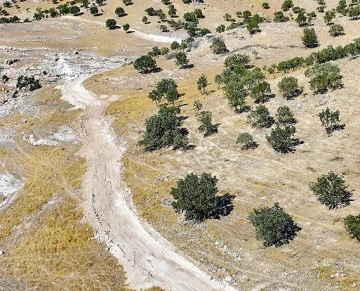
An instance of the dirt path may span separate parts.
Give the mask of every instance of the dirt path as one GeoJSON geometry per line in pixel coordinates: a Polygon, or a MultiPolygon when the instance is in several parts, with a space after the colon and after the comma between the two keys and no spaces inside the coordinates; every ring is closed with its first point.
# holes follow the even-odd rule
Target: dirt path
{"type": "Polygon", "coordinates": [[[130,191],[123,182],[122,175],[122,165],[121,160],[127,145],[116,140],[112,134],[110,122],[104,117],[104,111],[111,100],[106,98],[97,97],[85,89],[82,83],[86,77],[80,77],[63,87],[63,98],[78,108],[85,109],[81,119],[81,134],[83,145],[81,153],[88,160],[88,170],[83,182],[84,207],[87,219],[95,228],[100,239],[105,241],[114,255],[125,268],[130,287],[137,289],[153,286],[159,286],[167,290],[236,290],[230,287],[210,279],[210,277],[201,271],[192,263],[177,253],[172,245],[164,239],[146,223],[139,220],[131,205],[130,191]]]}

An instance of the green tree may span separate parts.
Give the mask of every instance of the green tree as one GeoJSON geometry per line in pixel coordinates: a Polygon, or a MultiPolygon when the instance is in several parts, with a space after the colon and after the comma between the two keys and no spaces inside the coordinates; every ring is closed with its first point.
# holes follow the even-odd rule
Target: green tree
{"type": "Polygon", "coordinates": [[[281,8],[283,11],[287,11],[291,9],[290,8],[294,7],[293,1],[291,0],[285,0],[282,5],[281,8]]]}
{"type": "Polygon", "coordinates": [[[296,237],[296,233],[302,229],[294,222],[291,216],[284,211],[280,206],[279,203],[275,203],[273,207],[263,207],[258,209],[254,209],[248,218],[255,228],[256,234],[257,239],[262,240],[265,247],[273,246],[278,247],[288,243],[296,237]]]}
{"type": "Polygon", "coordinates": [[[168,91],[173,90],[177,90],[177,86],[178,87],[175,81],[171,78],[165,78],[158,82],[156,86],[156,90],[161,94],[161,96],[165,97],[168,91]]]}
{"type": "Polygon", "coordinates": [[[303,35],[302,39],[303,43],[306,48],[313,48],[318,46],[319,45],[317,36],[314,29],[312,28],[305,28],[303,32],[304,35],[303,35]]]}
{"type": "Polygon", "coordinates": [[[177,10],[174,5],[170,5],[169,8],[169,9],[168,13],[171,18],[172,16],[172,18],[177,16],[176,13],[177,15],[177,10]]]}
{"type": "Polygon", "coordinates": [[[171,103],[172,103],[173,106],[175,106],[175,101],[179,99],[179,94],[177,90],[178,89],[171,88],[173,89],[168,90],[166,93],[166,100],[171,103]]]}
{"type": "Polygon", "coordinates": [[[123,0],[124,5],[129,6],[127,5],[132,5],[133,4],[132,0],[123,0]]]}
{"type": "Polygon", "coordinates": [[[226,46],[224,41],[219,38],[214,38],[210,47],[214,54],[220,54],[228,52],[228,50],[226,46]]]}
{"type": "Polygon", "coordinates": [[[208,84],[208,82],[206,77],[203,73],[198,80],[197,82],[197,86],[198,90],[202,93],[200,94],[205,94],[206,92],[206,88],[208,84]]]}
{"type": "Polygon", "coordinates": [[[125,10],[121,7],[117,7],[115,10],[115,14],[120,17],[124,16],[126,15],[125,10]]]}
{"type": "Polygon", "coordinates": [[[259,127],[257,128],[268,127],[272,125],[273,119],[270,115],[270,114],[267,108],[263,105],[258,105],[257,107],[250,112],[247,118],[247,123],[248,123],[253,127],[259,127]]]}
{"type": "Polygon", "coordinates": [[[98,15],[99,14],[98,7],[97,6],[94,6],[90,7],[90,13],[93,15],[98,15]]]}
{"type": "Polygon", "coordinates": [[[154,71],[157,69],[156,61],[150,56],[145,55],[135,60],[134,65],[133,65],[135,69],[144,74],[153,72],[154,71]]]}
{"type": "Polygon", "coordinates": [[[269,143],[273,148],[276,151],[281,153],[285,153],[290,152],[293,148],[295,144],[295,140],[293,138],[294,133],[295,135],[296,130],[294,126],[290,125],[288,125],[284,126],[278,123],[277,122],[275,128],[272,129],[270,135],[267,135],[266,138],[269,143]]]}
{"type": "Polygon", "coordinates": [[[148,97],[158,105],[161,101],[163,96],[161,95],[159,91],[155,89],[150,92],[149,91],[148,97]]]}
{"type": "Polygon", "coordinates": [[[269,93],[271,93],[271,90],[270,85],[268,82],[264,81],[257,84],[251,88],[250,97],[254,99],[254,101],[258,103],[261,102],[265,102],[269,93]]]}
{"type": "Polygon", "coordinates": [[[265,9],[269,9],[270,7],[268,2],[264,2],[263,4],[262,2],[262,8],[265,9]]]}
{"type": "Polygon", "coordinates": [[[352,215],[347,215],[349,216],[345,217],[344,222],[345,228],[352,238],[357,239],[359,242],[360,240],[360,214],[356,216],[352,215]]]}
{"type": "Polygon", "coordinates": [[[145,121],[146,130],[144,134],[143,139],[139,141],[139,145],[144,146],[146,151],[153,150],[171,146],[175,149],[182,145],[184,149],[188,143],[188,139],[184,136],[183,132],[180,127],[181,123],[177,114],[179,111],[179,109],[175,107],[170,107],[162,106],[159,110],[157,115],[152,116],[145,121]]]}
{"type": "Polygon", "coordinates": [[[257,145],[256,142],[254,142],[253,138],[250,133],[244,132],[245,133],[240,133],[236,141],[237,144],[241,144],[241,149],[244,150],[252,148],[256,148],[257,145]]]}
{"type": "Polygon", "coordinates": [[[299,95],[302,93],[302,89],[299,87],[298,80],[294,77],[283,77],[281,81],[279,82],[278,87],[284,98],[289,99],[290,99],[299,95]]]}
{"type": "Polygon", "coordinates": [[[339,126],[338,122],[340,122],[340,114],[339,110],[333,111],[332,112],[329,108],[325,108],[327,109],[321,111],[318,115],[323,126],[325,127],[326,131],[329,135],[339,126]]]}
{"type": "Polygon", "coordinates": [[[148,22],[148,17],[144,16],[143,15],[142,22],[145,24],[149,23],[148,22]]]}
{"type": "Polygon", "coordinates": [[[205,219],[210,217],[216,208],[216,195],[218,191],[217,185],[218,179],[210,174],[204,172],[199,176],[193,173],[189,174],[183,179],[178,180],[176,187],[172,188],[170,193],[174,198],[175,200],[172,205],[176,212],[183,212],[186,220],[193,220],[201,222],[205,219]]]}
{"type": "Polygon", "coordinates": [[[224,89],[225,96],[228,101],[229,106],[234,108],[236,112],[240,112],[239,113],[243,112],[246,108],[246,103],[245,98],[247,94],[246,90],[245,90],[243,85],[239,82],[235,81],[229,81],[231,82],[227,83],[224,89]]]}
{"type": "Polygon", "coordinates": [[[172,42],[170,46],[171,50],[177,50],[180,46],[180,45],[177,41],[173,41],[175,42],[172,42]]]}
{"type": "Polygon", "coordinates": [[[69,12],[74,15],[75,15],[79,14],[81,10],[80,9],[78,6],[72,6],[70,7],[69,8],[69,12]]]}
{"type": "Polygon", "coordinates": [[[199,115],[200,111],[203,109],[203,105],[199,100],[195,100],[193,103],[193,108],[196,113],[196,115],[199,115]]]}
{"type": "Polygon", "coordinates": [[[232,55],[227,57],[224,62],[224,66],[232,70],[237,67],[239,66],[242,67],[246,67],[250,61],[250,57],[246,54],[234,54],[232,55]]]}
{"type": "Polygon", "coordinates": [[[219,90],[221,85],[224,81],[224,79],[222,75],[221,74],[217,74],[216,76],[215,74],[215,83],[218,84],[218,88],[219,90]]]}
{"type": "Polygon", "coordinates": [[[329,34],[334,37],[341,36],[339,35],[343,35],[345,34],[344,31],[344,27],[342,25],[338,24],[335,24],[331,25],[331,26],[329,30],[329,34]]]}
{"type": "Polygon", "coordinates": [[[107,19],[106,22],[106,27],[108,27],[110,29],[114,29],[116,28],[116,24],[117,24],[116,20],[112,19],[107,19]]]}
{"type": "Polygon", "coordinates": [[[306,76],[311,78],[310,82],[310,86],[312,90],[316,93],[325,93],[329,89],[334,89],[341,88],[343,85],[339,67],[335,64],[327,63],[317,64],[310,68],[305,71],[305,76],[306,76]]]}
{"type": "Polygon", "coordinates": [[[310,188],[317,197],[320,203],[326,205],[329,209],[333,209],[343,205],[344,206],[350,204],[350,194],[347,190],[347,186],[345,184],[345,180],[341,177],[333,172],[329,172],[328,174],[318,177],[316,182],[310,183],[309,186],[310,188]]]}
{"type": "Polygon", "coordinates": [[[225,32],[226,28],[225,25],[221,24],[223,25],[219,25],[216,29],[216,32],[220,33],[225,32]]]}
{"type": "Polygon", "coordinates": [[[204,137],[205,137],[217,132],[218,131],[217,126],[217,125],[212,124],[212,113],[209,111],[202,111],[198,119],[201,124],[200,125],[198,128],[199,131],[203,133],[204,133],[204,137]]]}
{"type": "Polygon", "coordinates": [[[323,16],[324,22],[328,25],[329,25],[333,22],[332,21],[336,16],[334,11],[326,11],[324,17],[323,16]]]}
{"type": "Polygon", "coordinates": [[[188,65],[189,61],[185,52],[182,51],[178,52],[175,56],[176,61],[175,59],[175,61],[176,65],[180,66],[181,69],[186,68],[188,65]]]}
{"type": "Polygon", "coordinates": [[[276,118],[279,123],[284,125],[289,124],[295,123],[295,119],[293,114],[289,107],[287,106],[282,106],[277,108],[276,118]]]}
{"type": "Polygon", "coordinates": [[[295,20],[298,24],[300,27],[305,26],[308,24],[306,15],[302,12],[299,12],[295,20]]]}
{"type": "Polygon", "coordinates": [[[126,25],[125,23],[122,27],[125,32],[128,33],[129,29],[130,29],[130,25],[126,23],[126,25]]]}

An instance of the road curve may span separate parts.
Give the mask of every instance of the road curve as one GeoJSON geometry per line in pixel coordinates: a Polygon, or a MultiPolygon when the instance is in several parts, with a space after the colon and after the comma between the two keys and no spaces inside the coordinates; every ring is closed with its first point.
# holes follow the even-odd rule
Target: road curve
{"type": "Polygon", "coordinates": [[[129,287],[137,290],[154,286],[159,286],[167,290],[191,291],[224,290],[236,290],[226,284],[213,280],[187,259],[179,254],[174,247],[146,223],[140,220],[132,207],[130,191],[125,184],[122,177],[123,166],[121,160],[126,150],[126,145],[115,138],[112,132],[110,121],[105,117],[104,112],[111,100],[105,97],[98,97],[84,88],[83,82],[86,77],[82,76],[66,84],[63,88],[63,98],[78,108],[84,109],[80,119],[81,131],[81,136],[83,147],[80,154],[86,158],[88,163],[88,168],[83,180],[83,205],[87,221],[96,229],[98,238],[106,243],[110,250],[124,267],[127,276],[129,287]]]}

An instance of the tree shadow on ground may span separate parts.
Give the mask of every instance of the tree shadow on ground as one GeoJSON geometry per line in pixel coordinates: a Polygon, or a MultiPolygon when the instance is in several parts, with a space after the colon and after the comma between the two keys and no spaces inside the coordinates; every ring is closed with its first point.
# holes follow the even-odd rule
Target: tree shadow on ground
{"type": "Polygon", "coordinates": [[[326,131],[329,136],[335,131],[339,131],[345,129],[346,125],[344,124],[337,124],[335,125],[331,126],[333,127],[328,127],[327,126],[326,131]]]}
{"type": "Polygon", "coordinates": [[[236,196],[232,194],[227,193],[222,196],[220,196],[216,197],[216,207],[213,211],[211,215],[211,218],[215,219],[219,219],[222,217],[227,216],[231,213],[234,208],[233,201],[236,196]]]}

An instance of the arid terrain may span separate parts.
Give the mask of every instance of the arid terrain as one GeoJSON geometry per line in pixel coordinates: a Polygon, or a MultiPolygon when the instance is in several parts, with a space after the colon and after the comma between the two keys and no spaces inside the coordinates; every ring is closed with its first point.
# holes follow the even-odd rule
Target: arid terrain
{"type": "MultiPolygon", "coordinates": [[[[23,22],[27,18],[32,20],[34,13],[60,5],[66,1],[26,1],[15,2],[6,9],[10,16],[19,16],[20,23],[0,23],[0,203],[0,290],[358,290],[360,286],[360,243],[346,232],[343,221],[346,216],[360,214],[360,131],[360,111],[357,101],[360,94],[360,57],[344,57],[331,62],[340,68],[343,85],[340,89],[314,94],[305,75],[306,66],[285,72],[268,73],[267,67],[295,57],[306,57],[329,46],[345,46],[360,37],[360,20],[352,20],[338,13],[333,21],[344,26],[344,35],[332,38],[323,19],[324,13],[317,12],[309,27],[314,28],[319,40],[319,47],[305,48],[302,42],[303,28],[296,23],[292,11],[284,13],[292,19],[279,23],[272,21],[275,10],[280,12],[283,1],[271,1],[269,9],[262,9],[262,1],[210,0],[185,4],[180,0],[171,1],[178,11],[174,21],[181,20],[184,13],[200,8],[205,17],[199,20],[199,28],[209,28],[211,33],[195,38],[190,48],[184,49],[192,65],[182,70],[174,61],[175,51],[170,49],[166,54],[154,58],[160,71],[142,75],[133,66],[134,61],[155,48],[169,48],[174,41],[181,42],[189,37],[183,28],[162,33],[158,16],[149,16],[146,24],[142,19],[149,7],[167,11],[166,5],[159,0],[134,0],[132,5],[125,6],[122,1],[90,2],[89,7],[98,5],[100,12],[96,17],[78,1],[81,14],[45,18],[37,21],[23,22]],[[235,113],[224,96],[223,86],[214,82],[215,75],[223,71],[225,58],[235,54],[247,54],[250,58],[250,65],[262,69],[274,95],[264,103],[274,117],[278,106],[289,106],[297,120],[295,137],[300,141],[292,153],[277,153],[266,140],[271,128],[254,128],[247,124],[247,112],[235,113]],[[180,109],[191,147],[186,150],[161,149],[146,152],[138,143],[145,133],[145,120],[158,112],[158,106],[148,98],[148,94],[163,78],[172,78],[177,82],[180,98],[174,102],[180,109]],[[189,174],[208,172],[218,177],[219,195],[230,194],[233,198],[231,211],[218,219],[207,219],[199,223],[185,220],[183,213],[176,213],[171,205],[173,198],[170,192],[178,180],[189,174]],[[248,218],[254,208],[272,205],[277,201],[301,228],[294,239],[280,247],[264,247],[248,218]],[[331,210],[319,203],[308,186],[320,176],[331,171],[341,174],[352,193],[350,205],[331,210]],[[227,13],[237,19],[236,12],[246,10],[259,14],[269,20],[259,24],[261,31],[251,35],[244,25],[221,33],[216,31],[220,24],[229,25],[223,16],[227,13]],[[218,124],[218,132],[206,137],[198,130],[199,122],[192,103],[197,100],[203,104],[203,110],[212,112],[213,122],[218,124]],[[341,123],[346,126],[328,136],[317,115],[327,107],[340,110],[341,123]],[[303,90],[299,96],[290,100],[282,97],[277,85],[284,76],[296,77],[303,90]],[[255,149],[243,150],[236,142],[239,132],[249,131],[258,145],[255,149]],[[34,76],[42,87],[33,91],[17,86],[19,75],[34,76]],[[222,37],[229,52],[215,55],[210,48],[214,37],[222,37]],[[204,73],[209,82],[204,95],[197,89],[197,81],[204,73]],[[104,23],[112,17],[117,21],[118,29],[108,29],[104,23]],[[124,7],[126,15],[119,18],[114,12],[117,7],[124,7]],[[131,26],[128,34],[121,27],[126,23],[131,26]]],[[[316,12],[318,1],[294,1],[294,5],[316,12]]],[[[338,7],[337,0],[325,0],[327,11],[338,7]]],[[[247,96],[247,105],[253,108],[257,105],[247,96]]]]}

